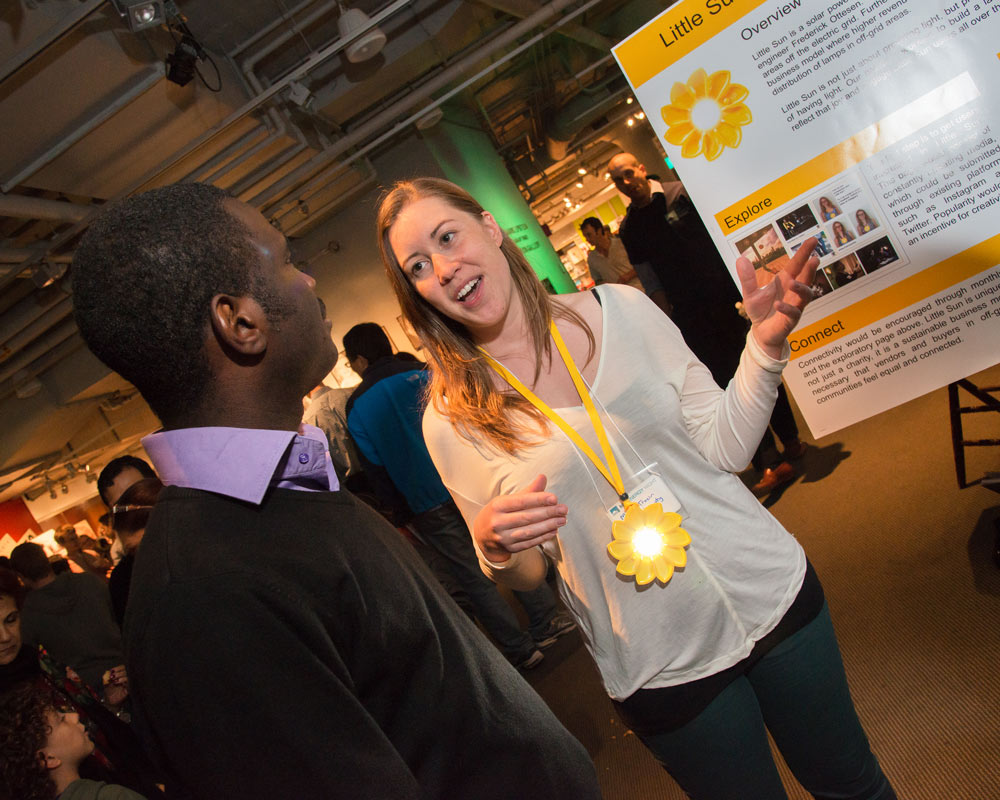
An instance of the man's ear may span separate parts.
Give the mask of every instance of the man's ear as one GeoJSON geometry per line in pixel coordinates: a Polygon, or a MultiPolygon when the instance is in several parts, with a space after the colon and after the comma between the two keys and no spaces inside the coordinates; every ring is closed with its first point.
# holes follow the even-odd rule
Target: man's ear
{"type": "Polygon", "coordinates": [[[266,313],[257,301],[249,297],[237,297],[221,294],[213,297],[211,301],[210,314],[211,325],[217,338],[238,353],[249,355],[261,355],[266,351],[268,327],[266,313]]]}

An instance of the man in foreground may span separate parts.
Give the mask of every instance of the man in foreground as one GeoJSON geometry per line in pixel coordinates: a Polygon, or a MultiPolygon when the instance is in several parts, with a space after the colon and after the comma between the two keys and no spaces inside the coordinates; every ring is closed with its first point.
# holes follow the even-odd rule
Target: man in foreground
{"type": "Polygon", "coordinates": [[[165,427],[143,443],[165,485],[149,523],[134,574],[126,621],[126,656],[136,709],[181,791],[200,798],[428,798],[597,798],[594,770],[585,751],[447,597],[394,529],[339,487],[321,431],[300,425],[301,398],[332,369],[337,356],[313,280],[292,265],[287,242],[259,213],[212,187],[185,183],[124,200],[91,226],[77,250],[73,270],[77,323],[95,355],[137,387],[165,427]]]}

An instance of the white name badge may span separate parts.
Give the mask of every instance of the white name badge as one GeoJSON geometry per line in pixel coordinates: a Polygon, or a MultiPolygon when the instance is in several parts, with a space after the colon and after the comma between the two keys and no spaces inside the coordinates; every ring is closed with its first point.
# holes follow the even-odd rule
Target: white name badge
{"type": "MultiPolygon", "coordinates": [[[[626,485],[626,490],[630,501],[637,503],[641,509],[653,503],[661,503],[663,511],[676,512],[680,509],[681,505],[660,476],[651,470],[640,482],[626,485]]],[[[625,516],[625,510],[623,502],[619,500],[606,511],[613,520],[623,520],[625,516]]],[[[641,473],[632,480],[639,480],[641,473]]],[[[655,468],[655,463],[649,469],[655,468]]]]}

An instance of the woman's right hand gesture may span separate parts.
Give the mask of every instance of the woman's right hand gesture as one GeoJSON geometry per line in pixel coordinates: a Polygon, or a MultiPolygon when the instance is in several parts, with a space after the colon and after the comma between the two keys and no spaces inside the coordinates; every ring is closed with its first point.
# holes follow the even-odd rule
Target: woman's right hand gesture
{"type": "Polygon", "coordinates": [[[539,475],[520,492],[496,497],[484,506],[475,519],[473,525],[473,535],[480,550],[489,561],[500,564],[507,561],[512,553],[529,549],[555,537],[559,528],[566,523],[567,507],[559,503],[555,494],[544,491],[547,481],[546,475],[539,475]]]}

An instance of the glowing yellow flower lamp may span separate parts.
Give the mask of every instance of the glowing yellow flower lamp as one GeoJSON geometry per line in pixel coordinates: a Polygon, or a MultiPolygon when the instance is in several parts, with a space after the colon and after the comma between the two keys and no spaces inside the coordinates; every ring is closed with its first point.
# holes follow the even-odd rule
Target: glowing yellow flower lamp
{"type": "Polygon", "coordinates": [[[693,72],[686,84],[678,82],[672,86],[670,104],[661,108],[662,117],[668,128],[665,138],[668,143],[681,147],[682,158],[693,158],[703,154],[709,162],[718,158],[726,147],[737,148],[742,140],[741,127],[753,121],[751,111],[743,101],[750,94],[745,86],[730,82],[730,71],[722,70],[709,74],[700,68],[693,72]]]}
{"type": "Polygon", "coordinates": [[[665,584],[671,579],[675,567],[683,567],[686,563],[686,553],[683,548],[691,543],[690,535],[680,525],[682,518],[678,513],[664,512],[660,503],[655,503],[643,508],[633,503],[626,511],[625,520],[613,522],[613,540],[608,546],[608,553],[618,561],[617,572],[625,576],[634,576],[637,584],[641,586],[649,583],[655,578],[665,584]]]}

